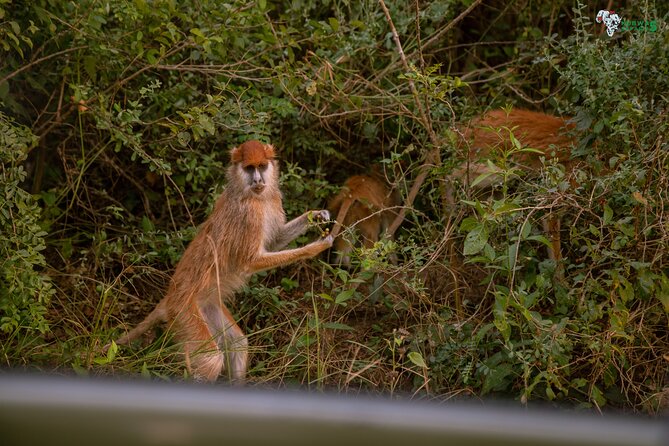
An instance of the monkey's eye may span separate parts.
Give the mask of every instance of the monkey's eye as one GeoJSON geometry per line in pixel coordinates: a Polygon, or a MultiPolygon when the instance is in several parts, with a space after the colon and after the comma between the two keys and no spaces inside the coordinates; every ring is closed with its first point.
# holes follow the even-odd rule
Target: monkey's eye
{"type": "Polygon", "coordinates": [[[260,170],[262,172],[266,171],[268,166],[268,164],[262,164],[258,165],[258,170],[260,170]]]}
{"type": "Polygon", "coordinates": [[[252,165],[248,165],[244,167],[244,170],[249,174],[254,172],[256,168],[256,167],[252,165]]]}

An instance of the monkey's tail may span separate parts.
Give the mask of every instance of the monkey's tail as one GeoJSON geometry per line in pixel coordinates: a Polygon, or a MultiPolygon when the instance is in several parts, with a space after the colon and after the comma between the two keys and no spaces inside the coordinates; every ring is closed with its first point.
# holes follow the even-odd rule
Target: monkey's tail
{"type": "MultiPolygon", "coordinates": [[[[165,322],[167,319],[167,312],[164,306],[165,299],[158,303],[151,313],[148,314],[144,320],[126,334],[122,336],[114,342],[118,345],[126,345],[139,337],[158,322],[165,322]]],[[[103,347],[103,352],[107,351],[111,345],[111,342],[103,347]]]]}
{"type": "Polygon", "coordinates": [[[338,233],[340,232],[345,218],[351,206],[355,200],[349,193],[347,196],[339,196],[334,199],[330,206],[333,210],[333,211],[339,208],[335,221],[335,224],[331,233],[333,237],[337,237],[338,233]]]}

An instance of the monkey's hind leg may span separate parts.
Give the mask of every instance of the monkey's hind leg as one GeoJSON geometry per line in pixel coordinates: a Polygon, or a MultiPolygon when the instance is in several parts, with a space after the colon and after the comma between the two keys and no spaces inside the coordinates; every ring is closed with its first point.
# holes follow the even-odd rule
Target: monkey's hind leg
{"type": "Polygon", "coordinates": [[[232,315],[226,307],[222,305],[220,308],[222,312],[225,323],[225,328],[223,333],[219,338],[219,347],[227,354],[227,369],[229,373],[231,381],[235,384],[244,384],[248,361],[248,341],[240,327],[236,324],[232,315]]]}
{"type": "Polygon", "coordinates": [[[195,341],[188,341],[183,344],[186,366],[190,376],[196,381],[203,381],[212,382],[216,381],[222,370],[224,365],[224,358],[218,350],[218,346],[213,342],[202,343],[195,341]]]}
{"type": "Polygon", "coordinates": [[[215,339],[215,333],[212,333],[206,321],[206,314],[199,309],[196,304],[192,304],[194,308],[190,308],[185,311],[176,317],[175,324],[177,327],[177,337],[183,344],[186,366],[190,376],[197,381],[207,381],[212,382],[216,380],[220,374],[224,366],[224,357],[220,351],[215,339]]]}
{"type": "Polygon", "coordinates": [[[216,334],[216,339],[218,347],[222,352],[222,356],[225,360],[224,367],[228,372],[229,377],[232,383],[237,384],[244,384],[248,361],[248,341],[242,330],[236,323],[230,311],[223,305],[218,302],[211,302],[202,309],[209,326],[210,331],[216,334]]]}

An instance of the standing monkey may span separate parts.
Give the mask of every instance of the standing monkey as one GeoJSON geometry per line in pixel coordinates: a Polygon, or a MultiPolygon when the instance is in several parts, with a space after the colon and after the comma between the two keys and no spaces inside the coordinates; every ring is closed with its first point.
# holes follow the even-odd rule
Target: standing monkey
{"type": "Polygon", "coordinates": [[[246,284],[253,273],[289,264],[300,260],[314,257],[332,245],[333,237],[328,236],[299,248],[278,251],[307,230],[310,219],[330,220],[328,210],[309,211],[287,223],[282,205],[282,197],[278,183],[278,167],[273,146],[256,141],[248,141],[231,151],[231,164],[227,171],[227,186],[216,202],[214,209],[186,250],[177,266],[166,295],[140,324],[118,340],[116,344],[126,344],[139,336],[157,322],[167,322],[177,341],[183,344],[186,366],[192,376],[198,380],[214,381],[226,366],[233,382],[243,383],[247,369],[248,355],[247,339],[224,303],[246,284]]]}

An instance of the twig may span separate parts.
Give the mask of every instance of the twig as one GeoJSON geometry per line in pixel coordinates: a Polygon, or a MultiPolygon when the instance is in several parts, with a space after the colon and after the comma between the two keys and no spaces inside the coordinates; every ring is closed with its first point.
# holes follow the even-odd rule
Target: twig
{"type": "MultiPolygon", "coordinates": [[[[434,35],[428,39],[420,50],[422,53],[422,51],[436,42],[447,32],[456,24],[469,14],[472,10],[482,2],[482,0],[477,0],[451,22],[443,28],[441,29],[434,35]]],[[[393,70],[395,64],[390,64],[376,76],[375,75],[375,79],[383,78],[388,72],[393,70]]],[[[415,52],[411,54],[408,56],[411,58],[415,57],[415,52]]]]}
{"type": "Polygon", "coordinates": [[[85,44],[84,46],[80,46],[66,49],[43,57],[35,60],[25,65],[11,73],[10,73],[0,80],[0,84],[1,84],[12,78],[20,73],[29,69],[35,65],[58,56],[75,51],[88,47],[85,44]]]}
{"type": "MultiPolygon", "coordinates": [[[[440,164],[439,148],[440,143],[433,128],[430,120],[420,99],[418,91],[412,79],[409,79],[409,86],[419,112],[420,118],[427,131],[433,146],[427,155],[425,161],[419,170],[419,173],[411,188],[403,206],[394,220],[387,230],[386,237],[392,237],[399,227],[406,216],[406,210],[411,207],[431,168],[435,165],[440,164]]],[[[383,10],[392,33],[402,63],[406,71],[410,71],[406,56],[403,50],[400,39],[384,0],[378,0],[383,10]]]]}
{"type": "Polygon", "coordinates": [[[449,31],[458,23],[463,19],[475,8],[484,0],[475,0],[469,7],[447,25],[429,38],[424,45],[424,49],[430,46],[439,40],[443,35],[449,31]]]}
{"type": "MultiPolygon", "coordinates": [[[[438,145],[438,140],[434,131],[431,125],[431,121],[427,115],[420,99],[418,91],[412,78],[408,82],[422,121],[425,125],[431,140],[434,145],[438,145]]],[[[409,65],[403,50],[400,39],[389,12],[385,4],[384,0],[378,0],[384,12],[392,33],[399,54],[403,65],[406,71],[410,71],[409,65]]]]}

